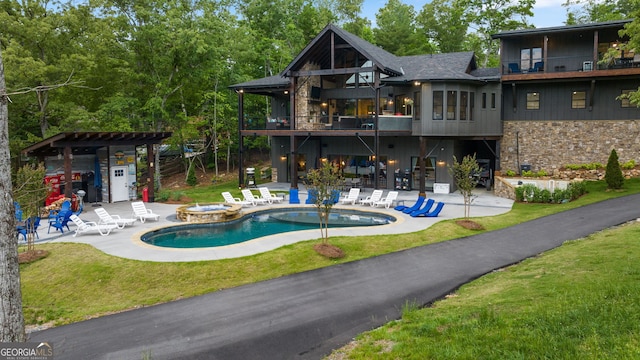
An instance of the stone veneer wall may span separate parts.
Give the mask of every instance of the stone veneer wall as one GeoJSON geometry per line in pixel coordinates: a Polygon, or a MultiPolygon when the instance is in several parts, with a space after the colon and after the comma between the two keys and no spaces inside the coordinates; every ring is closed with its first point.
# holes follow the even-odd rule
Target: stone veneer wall
{"type": "MultiPolygon", "coordinates": [[[[315,118],[312,114],[318,114],[321,110],[320,104],[309,101],[311,94],[311,86],[321,87],[320,76],[312,76],[310,77],[302,77],[298,79],[296,95],[296,129],[305,130],[311,130],[324,129],[324,125],[315,123],[315,118]]],[[[318,70],[320,65],[315,64],[307,63],[302,68],[303,71],[318,70]]]]}
{"type": "Polygon", "coordinates": [[[518,172],[516,132],[519,132],[519,164],[530,164],[533,171],[546,170],[550,175],[569,164],[607,163],[611,150],[615,149],[622,164],[632,159],[640,164],[640,120],[589,120],[583,121],[573,120],[571,121],[504,121],[504,136],[501,142],[501,169],[503,173],[509,169],[518,172]]]}

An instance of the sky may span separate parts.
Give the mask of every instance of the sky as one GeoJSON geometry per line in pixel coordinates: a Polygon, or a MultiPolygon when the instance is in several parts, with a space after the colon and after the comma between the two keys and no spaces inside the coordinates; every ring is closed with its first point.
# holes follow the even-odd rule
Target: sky
{"type": "MultiPolygon", "coordinates": [[[[548,27],[563,26],[566,18],[566,9],[560,5],[566,0],[537,0],[533,10],[534,16],[528,20],[537,28],[548,27]]],[[[375,25],[375,15],[379,9],[385,6],[387,0],[364,0],[362,16],[367,17],[375,25]]],[[[413,5],[416,12],[419,12],[428,0],[401,0],[403,4],[413,5]]]]}

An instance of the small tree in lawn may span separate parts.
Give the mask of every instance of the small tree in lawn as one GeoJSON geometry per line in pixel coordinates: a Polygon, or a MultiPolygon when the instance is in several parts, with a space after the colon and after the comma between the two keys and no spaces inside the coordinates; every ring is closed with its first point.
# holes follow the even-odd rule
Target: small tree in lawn
{"type": "Polygon", "coordinates": [[[314,204],[317,209],[321,231],[322,243],[314,247],[316,251],[325,256],[333,258],[339,258],[344,256],[342,250],[328,243],[328,227],[329,215],[334,204],[331,198],[339,194],[338,185],[341,179],[340,171],[338,166],[326,161],[319,169],[313,169],[308,172],[307,177],[309,181],[308,190],[311,197],[315,192],[314,204]]]}
{"type": "Polygon", "coordinates": [[[477,185],[478,181],[475,174],[479,173],[481,169],[476,160],[476,155],[474,154],[473,156],[469,155],[465,156],[460,164],[455,156],[453,158],[453,165],[448,169],[454,180],[456,185],[463,197],[464,205],[464,216],[467,220],[470,216],[470,206],[472,198],[472,192],[477,185]]]}
{"type": "Polygon", "coordinates": [[[192,186],[196,186],[198,182],[195,172],[195,166],[193,162],[189,162],[189,166],[187,174],[186,181],[187,185],[192,186]]]}
{"type": "Polygon", "coordinates": [[[612,149],[607,163],[605,175],[605,180],[610,190],[611,189],[621,189],[624,183],[624,179],[617,154],[616,149],[612,149]]]}
{"type": "MultiPolygon", "coordinates": [[[[50,185],[44,183],[44,179],[46,172],[43,163],[36,166],[30,165],[26,165],[18,170],[14,187],[14,199],[20,204],[25,220],[32,218],[31,226],[33,226],[33,221],[36,217],[40,217],[41,208],[48,194],[51,190],[50,185]]],[[[26,235],[27,243],[27,251],[31,251],[35,250],[34,245],[34,234],[33,229],[29,228],[26,235]]]]}

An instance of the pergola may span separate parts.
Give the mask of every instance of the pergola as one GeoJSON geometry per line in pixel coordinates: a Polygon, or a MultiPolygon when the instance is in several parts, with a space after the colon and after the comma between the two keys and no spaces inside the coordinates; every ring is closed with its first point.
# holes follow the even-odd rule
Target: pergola
{"type": "Polygon", "coordinates": [[[171,136],[172,132],[64,132],[50,137],[23,149],[22,153],[28,156],[32,156],[37,158],[42,162],[46,156],[55,156],[62,154],[64,159],[65,189],[65,197],[71,197],[73,189],[71,185],[72,177],[72,171],[73,155],[82,155],[95,154],[99,148],[114,146],[146,146],[147,152],[147,158],[148,176],[146,180],[148,188],[149,201],[154,202],[154,159],[155,157],[153,145],[161,143],[165,139],[171,136]]]}

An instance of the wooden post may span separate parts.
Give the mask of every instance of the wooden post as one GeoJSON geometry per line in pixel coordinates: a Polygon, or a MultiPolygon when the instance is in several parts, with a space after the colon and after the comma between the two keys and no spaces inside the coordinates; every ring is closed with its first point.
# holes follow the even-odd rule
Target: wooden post
{"type": "Polygon", "coordinates": [[[147,183],[147,187],[149,202],[154,202],[155,174],[155,166],[158,166],[154,162],[155,158],[154,147],[152,143],[147,143],[147,164],[148,174],[147,183]]]}
{"type": "Polygon", "coordinates": [[[72,149],[68,144],[64,149],[64,167],[65,183],[65,187],[64,196],[71,199],[73,192],[72,166],[72,149]]]}

